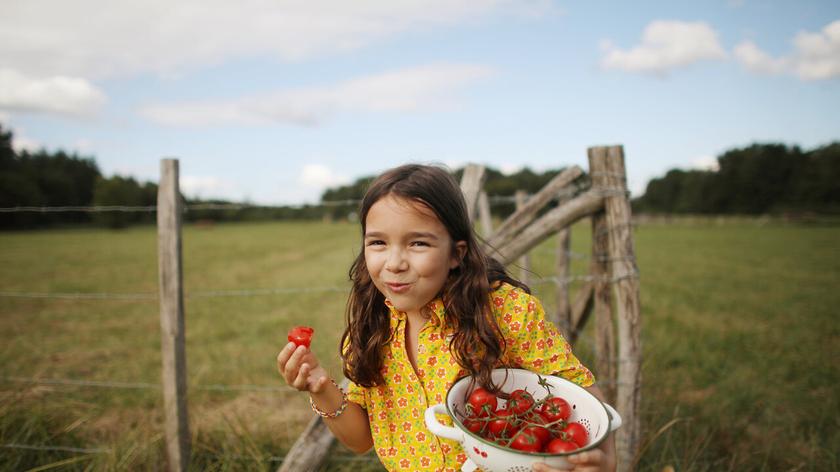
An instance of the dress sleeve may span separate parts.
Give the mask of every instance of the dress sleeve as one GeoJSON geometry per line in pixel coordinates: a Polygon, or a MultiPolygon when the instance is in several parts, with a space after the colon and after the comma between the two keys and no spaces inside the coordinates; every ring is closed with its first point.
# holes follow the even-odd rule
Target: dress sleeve
{"type": "Polygon", "coordinates": [[[347,401],[355,403],[362,407],[363,409],[367,409],[367,389],[364,388],[351,381],[349,381],[347,392],[347,401]]]}
{"type": "Polygon", "coordinates": [[[506,342],[505,360],[508,364],[543,374],[559,376],[586,388],[595,382],[592,372],[578,360],[573,353],[570,345],[551,321],[546,319],[544,310],[540,301],[535,297],[520,289],[507,285],[508,290],[501,288],[492,295],[493,307],[506,342]]]}

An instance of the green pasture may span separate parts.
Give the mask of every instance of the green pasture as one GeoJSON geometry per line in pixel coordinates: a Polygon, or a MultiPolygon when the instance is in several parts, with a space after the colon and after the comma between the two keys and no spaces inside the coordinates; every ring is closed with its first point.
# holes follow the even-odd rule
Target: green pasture
{"type": "MultiPolygon", "coordinates": [[[[639,460],[639,470],[718,471],[838,470],[840,435],[840,326],[836,315],[840,300],[840,226],[794,225],[746,220],[719,224],[699,222],[642,225],[633,230],[641,277],[644,355],[642,408],[644,449],[639,460]]],[[[0,470],[162,470],[163,454],[160,381],[160,345],[155,228],[143,227],[119,231],[88,229],[0,233],[0,470]],[[36,298],[39,293],[111,293],[104,299],[36,298]],[[113,387],[57,383],[65,380],[105,382],[113,387]],[[62,446],[68,450],[40,450],[45,446],[62,446]]],[[[306,323],[316,328],[315,350],[335,375],[341,374],[336,352],[342,328],[349,265],[358,250],[358,227],[347,223],[265,223],[185,227],[184,250],[190,414],[194,470],[273,470],[311,416],[304,394],[261,387],[283,387],[273,363],[289,326],[306,323]]],[[[554,307],[553,286],[538,279],[552,274],[555,240],[548,240],[532,252],[532,287],[549,311],[554,307]]],[[[338,446],[324,470],[380,470],[370,456],[357,457],[338,446]]],[[[589,224],[578,224],[573,231],[573,251],[589,254],[589,224]]],[[[594,358],[589,330],[575,348],[580,358],[590,365],[594,358]]],[[[575,258],[572,273],[584,274],[589,261],[575,258]]]]}

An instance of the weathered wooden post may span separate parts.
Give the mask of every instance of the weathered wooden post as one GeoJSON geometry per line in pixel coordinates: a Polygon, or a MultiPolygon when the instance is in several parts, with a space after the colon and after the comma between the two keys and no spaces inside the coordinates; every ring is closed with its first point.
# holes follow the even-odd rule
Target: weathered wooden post
{"type": "MultiPolygon", "coordinates": [[[[608,260],[609,251],[605,211],[600,211],[591,216],[592,239],[590,273],[593,277],[593,309],[595,320],[595,366],[598,378],[606,380],[601,386],[609,404],[615,404],[616,382],[615,347],[615,332],[612,314],[612,298],[611,293],[612,287],[609,281],[609,271],[608,260]]],[[[603,188],[602,183],[593,178],[593,189],[603,188]]]]}
{"type": "MultiPolygon", "coordinates": [[[[529,254],[526,253],[520,257],[518,262],[520,266],[520,279],[524,284],[529,285],[531,267],[529,254]]],[[[517,190],[515,193],[515,201],[516,209],[520,210],[525,206],[527,199],[527,193],[523,190],[517,190]]]]}
{"type": "MultiPolygon", "coordinates": [[[[326,459],[329,451],[335,441],[335,437],[320,416],[314,415],[312,419],[288,452],[277,472],[307,472],[319,470],[326,459]]],[[[348,379],[343,379],[340,384],[342,389],[347,390],[349,383],[348,379]]]]}
{"type": "Polygon", "coordinates": [[[477,209],[477,205],[479,198],[479,194],[482,189],[485,177],[485,170],[484,166],[473,164],[468,164],[464,169],[460,185],[462,192],[464,196],[470,221],[474,221],[477,209]]]}
{"type": "Polygon", "coordinates": [[[497,228],[495,233],[487,241],[489,248],[501,248],[507,244],[532,222],[537,212],[541,209],[565,187],[581,176],[584,172],[577,165],[565,170],[556,176],[539,191],[535,194],[520,208],[513,213],[497,228]]]}
{"type": "Polygon", "coordinates": [[[161,164],[161,175],[159,185],[157,210],[159,283],[164,416],[168,470],[182,472],[187,470],[190,456],[190,438],[187,409],[187,391],[184,311],[182,281],[182,266],[181,219],[182,207],[179,189],[179,168],[177,159],[162,159],[161,164]]]}
{"type": "Polygon", "coordinates": [[[627,190],[623,150],[622,146],[589,147],[588,154],[593,185],[593,190],[604,194],[605,224],[604,232],[607,236],[609,252],[607,260],[610,268],[610,281],[613,285],[619,339],[618,350],[617,408],[623,419],[623,426],[617,432],[617,451],[619,470],[627,471],[632,469],[639,445],[641,430],[639,412],[641,388],[641,325],[638,269],[636,265],[632,235],[631,214],[627,190]]]}
{"type": "Polygon", "coordinates": [[[492,225],[492,219],[488,195],[485,190],[481,190],[479,195],[478,206],[478,212],[482,230],[482,235],[485,239],[491,235],[493,230],[492,225]]]}
{"type": "MultiPolygon", "coordinates": [[[[555,275],[557,279],[555,286],[555,291],[556,309],[552,319],[557,325],[568,341],[572,327],[572,310],[569,301],[569,281],[571,269],[570,250],[571,229],[568,226],[558,227],[555,261],[555,275]]],[[[563,197],[558,197],[558,206],[564,204],[567,198],[563,197]]]]}

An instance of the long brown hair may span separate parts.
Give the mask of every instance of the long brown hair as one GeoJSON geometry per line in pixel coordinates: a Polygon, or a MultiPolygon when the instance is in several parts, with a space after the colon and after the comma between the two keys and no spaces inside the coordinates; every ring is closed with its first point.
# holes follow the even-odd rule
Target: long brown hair
{"type": "MultiPolygon", "coordinates": [[[[447,230],[453,242],[465,241],[466,251],[458,267],[452,269],[441,293],[447,321],[454,324],[455,332],[448,347],[460,365],[484,387],[497,390],[491,379],[491,371],[500,362],[505,351],[505,341],[491,308],[489,296],[492,284],[497,281],[505,281],[527,290],[525,286],[508,276],[500,263],[484,254],[470,222],[462,192],[452,176],[441,167],[409,164],[386,171],[371,183],[361,203],[359,214],[363,239],[366,228],[366,217],[372,205],[386,195],[394,195],[423,205],[432,211],[447,230]]],[[[363,247],[348,272],[353,286],[346,306],[346,326],[341,342],[344,375],[358,385],[369,387],[385,384],[382,372],[384,347],[391,339],[390,314],[383,295],[374,285],[366,265],[363,247]]]]}

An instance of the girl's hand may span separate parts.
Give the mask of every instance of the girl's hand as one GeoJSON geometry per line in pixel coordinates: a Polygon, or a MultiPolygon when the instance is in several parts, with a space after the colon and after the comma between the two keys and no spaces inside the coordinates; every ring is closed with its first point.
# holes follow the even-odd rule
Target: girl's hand
{"type": "Polygon", "coordinates": [[[533,466],[533,471],[538,472],[609,472],[615,471],[615,465],[609,463],[607,456],[603,450],[599,449],[590,450],[568,456],[567,460],[573,465],[573,469],[560,469],[552,468],[543,463],[538,463],[533,466]]]}
{"type": "Polygon", "coordinates": [[[329,382],[329,378],[325,369],[320,366],[318,361],[312,351],[304,346],[297,346],[290,341],[280,352],[277,357],[277,363],[278,371],[288,385],[300,391],[307,391],[311,393],[320,393],[329,382]]]}

